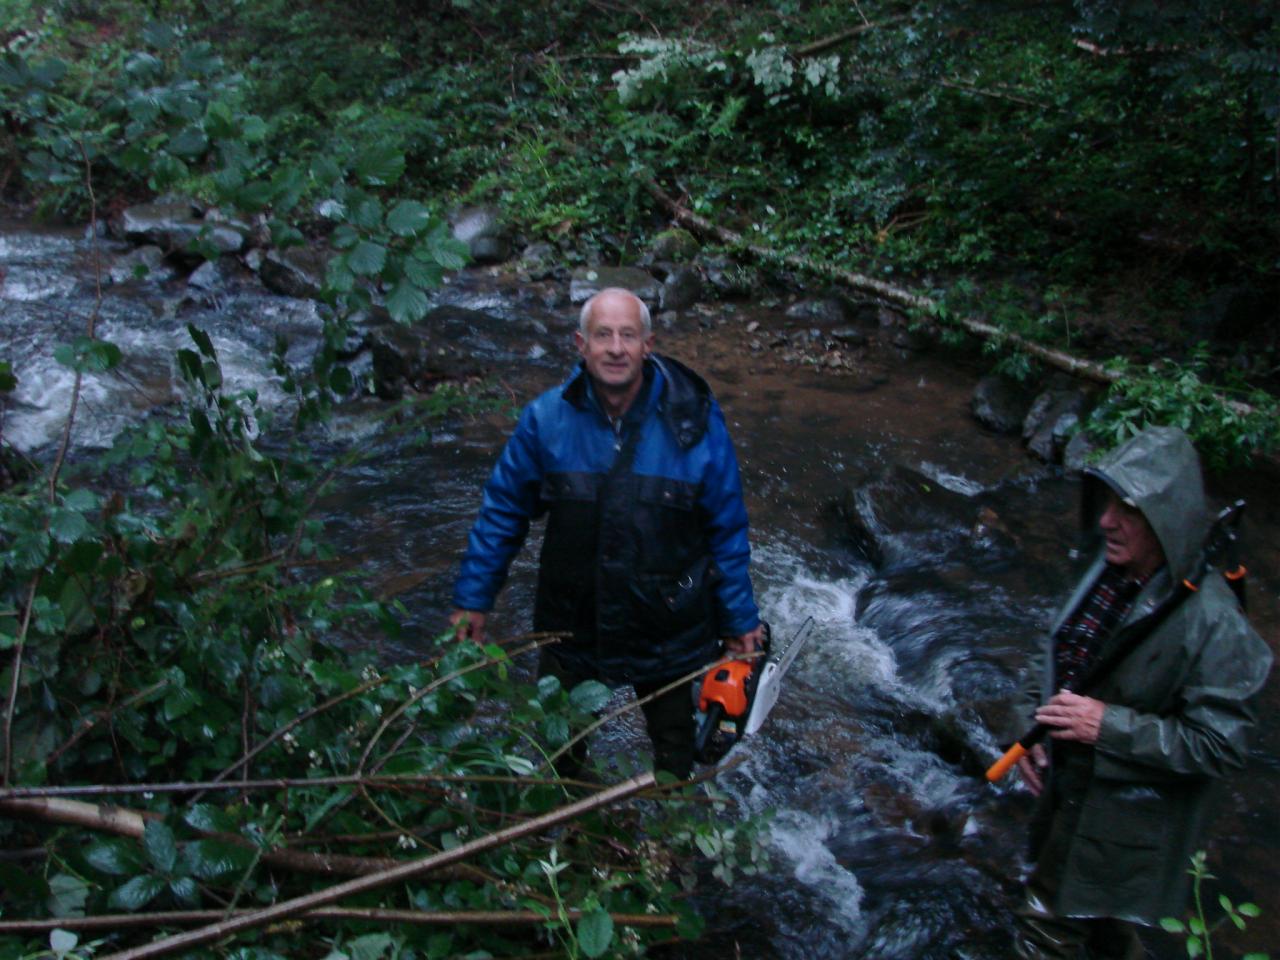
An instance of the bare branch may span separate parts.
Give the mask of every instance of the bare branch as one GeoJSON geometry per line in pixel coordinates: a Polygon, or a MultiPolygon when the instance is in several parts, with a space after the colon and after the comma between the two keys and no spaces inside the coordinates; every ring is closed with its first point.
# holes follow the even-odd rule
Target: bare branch
{"type": "Polygon", "coordinates": [[[506,845],[591,812],[611,806],[655,785],[654,774],[646,773],[522,824],[490,834],[442,853],[433,854],[366,877],[362,877],[195,930],[106,956],[100,960],[138,960],[169,955],[303,914],[311,910],[328,906],[344,898],[400,883],[463,861],[477,854],[506,845]]]}

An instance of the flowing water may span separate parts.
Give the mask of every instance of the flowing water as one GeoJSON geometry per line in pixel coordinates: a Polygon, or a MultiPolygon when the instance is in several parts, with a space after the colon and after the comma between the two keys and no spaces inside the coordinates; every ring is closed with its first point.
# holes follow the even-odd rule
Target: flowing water
{"type": "MultiPolygon", "coordinates": [[[[708,886],[701,898],[712,932],[697,953],[712,958],[992,958],[1008,956],[1009,912],[1019,888],[1029,796],[1014,781],[988,787],[979,775],[998,750],[988,726],[1015,688],[1017,675],[1076,570],[1077,483],[1027,459],[1016,441],[982,433],[966,411],[975,373],[960,360],[919,354],[868,359],[872,372],[846,377],[778,361],[770,350],[750,350],[747,321],[780,330],[788,323],[777,310],[714,308],[660,332],[660,347],[705,373],[718,394],[738,447],[753,525],[753,574],[763,612],[784,639],[812,616],[814,635],[788,675],[782,698],[763,731],[735,748],[738,765],[719,779],[742,813],[767,816],[771,869],[728,890],[708,886]],[[887,536],[878,567],[856,550],[833,507],[846,492],[892,465],[908,466],[959,497],[949,519],[887,536]]],[[[453,575],[487,472],[511,424],[505,417],[458,418],[407,437],[380,433],[369,403],[340,410],[325,446],[362,445],[368,454],[324,504],[331,533],[375,589],[406,604],[405,638],[385,656],[405,658],[443,626],[453,575]]],[[[263,292],[246,272],[211,291],[192,288],[181,276],[133,279],[120,271],[104,292],[97,334],[120,345],[128,358],[120,371],[88,378],[74,439],[80,451],[107,445],[120,428],[171,404],[179,391],[172,355],[193,322],[212,336],[229,382],[277,407],[285,402],[265,362],[277,334],[289,338],[291,360],[303,364],[320,329],[312,304],[263,292]]],[[[81,335],[95,299],[92,248],[78,232],[35,231],[0,224],[0,358],[12,361],[21,382],[2,423],[5,440],[38,456],[61,436],[72,376],[51,358],[54,344],[81,335]]],[[[518,402],[555,383],[569,367],[574,312],[553,293],[475,271],[441,289],[436,303],[477,312],[452,314],[451,355],[503,379],[518,402]]],[[[1265,695],[1262,730],[1248,771],[1232,779],[1212,843],[1219,885],[1236,900],[1254,899],[1265,911],[1236,945],[1261,950],[1280,943],[1280,840],[1274,808],[1280,793],[1280,748],[1274,683],[1265,695]]],[[[1280,620],[1276,568],[1280,510],[1271,476],[1230,477],[1217,493],[1248,498],[1253,623],[1274,644],[1280,620]]],[[[536,543],[524,549],[490,624],[500,636],[527,629],[535,573],[536,543]]],[[[607,728],[592,745],[598,756],[644,748],[642,727],[625,717],[607,728]]],[[[1182,955],[1175,940],[1153,933],[1149,943],[1161,958],[1182,955]]],[[[109,263],[124,250],[99,243],[109,263]]]]}

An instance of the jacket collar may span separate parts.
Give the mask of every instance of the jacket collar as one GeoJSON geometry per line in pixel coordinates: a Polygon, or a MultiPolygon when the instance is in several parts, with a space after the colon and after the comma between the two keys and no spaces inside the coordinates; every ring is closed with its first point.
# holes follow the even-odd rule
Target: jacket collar
{"type": "MultiPolygon", "coordinates": [[[[644,409],[646,416],[656,408],[659,417],[682,450],[696,445],[706,433],[712,398],[710,387],[702,377],[672,358],[653,353],[645,360],[644,369],[646,387],[630,410],[644,409]]],[[[580,361],[562,392],[562,398],[579,410],[600,409],[584,364],[580,361]]]]}

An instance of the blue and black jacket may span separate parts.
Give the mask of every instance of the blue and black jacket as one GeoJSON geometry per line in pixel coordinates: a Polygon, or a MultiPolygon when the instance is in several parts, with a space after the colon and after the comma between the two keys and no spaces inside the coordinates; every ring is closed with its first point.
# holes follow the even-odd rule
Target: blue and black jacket
{"type": "Polygon", "coordinates": [[[524,411],[487,483],[452,599],[457,609],[489,611],[533,519],[547,516],[535,604],[534,629],[570,632],[573,637],[555,648],[556,657],[575,671],[610,682],[655,682],[680,676],[718,655],[720,636],[743,634],[760,624],[749,575],[748,525],[737,462],[719,406],[703,378],[672,359],[652,354],[644,363],[644,388],[623,419],[610,423],[581,364],[568,382],[537,397],[524,411]]]}

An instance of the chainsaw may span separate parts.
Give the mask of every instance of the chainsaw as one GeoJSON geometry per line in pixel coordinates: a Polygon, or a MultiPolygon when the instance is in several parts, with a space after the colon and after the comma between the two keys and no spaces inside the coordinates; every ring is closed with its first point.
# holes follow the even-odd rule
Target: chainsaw
{"type": "Polygon", "coordinates": [[[757,732],[778,700],[781,690],[781,680],[794,659],[811,635],[814,621],[810,615],[786,644],[774,651],[770,626],[766,622],[762,658],[729,660],[714,666],[702,680],[695,724],[695,759],[704,764],[717,764],[742,737],[757,732]]]}

